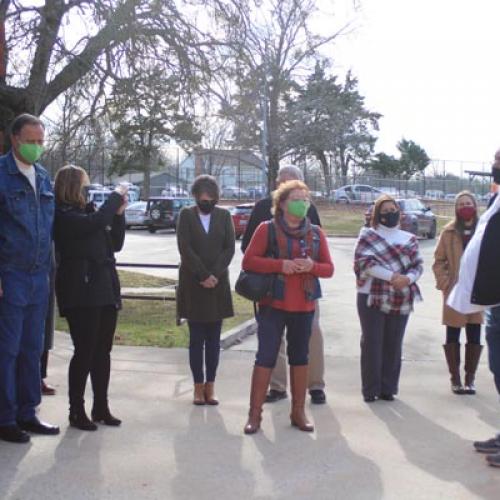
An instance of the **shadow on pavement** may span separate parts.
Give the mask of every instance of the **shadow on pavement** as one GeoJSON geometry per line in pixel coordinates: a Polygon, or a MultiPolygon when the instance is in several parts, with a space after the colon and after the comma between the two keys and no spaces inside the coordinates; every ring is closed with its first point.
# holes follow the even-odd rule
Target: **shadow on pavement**
{"type": "Polygon", "coordinates": [[[189,413],[187,430],[176,435],[174,439],[174,446],[175,460],[178,472],[171,484],[172,498],[179,500],[190,500],[194,498],[231,498],[241,500],[254,498],[255,481],[252,473],[243,467],[242,462],[243,435],[237,436],[228,433],[223,418],[216,407],[193,407],[189,413]]]}
{"type": "Polygon", "coordinates": [[[388,429],[399,443],[409,462],[423,470],[427,473],[443,481],[460,484],[472,493],[483,499],[498,499],[500,484],[500,475],[494,475],[499,472],[487,466],[482,456],[474,452],[471,442],[465,439],[430,420],[402,401],[398,400],[392,403],[370,405],[370,410],[387,425],[388,429]]]}
{"type": "Polygon", "coordinates": [[[272,483],[274,491],[272,495],[255,498],[264,499],[322,499],[376,500],[383,498],[383,487],[379,468],[374,462],[357,454],[351,449],[342,434],[340,426],[331,408],[327,405],[307,408],[308,415],[315,421],[316,429],[315,433],[306,433],[290,426],[289,415],[289,402],[283,401],[272,406],[265,405],[261,432],[253,437],[256,446],[262,457],[262,469],[272,483]],[[274,439],[268,437],[272,435],[274,425],[274,439]]]}
{"type": "MultiPolygon", "coordinates": [[[[102,445],[103,432],[84,432],[68,427],[59,441],[53,456],[46,454],[47,468],[43,473],[33,475],[23,482],[18,489],[12,492],[11,497],[15,499],[21,499],[25,500],[42,498],[38,492],[42,491],[51,491],[51,498],[70,498],[74,495],[79,498],[83,497],[91,499],[103,497],[104,476],[101,470],[99,451],[102,445]],[[95,460],[88,460],[89,455],[94,456],[95,460]],[[61,483],[58,482],[57,478],[61,478],[61,483]],[[68,490],[68,483],[72,485],[68,490]]],[[[50,437],[40,436],[32,439],[53,439],[50,437]]]]}

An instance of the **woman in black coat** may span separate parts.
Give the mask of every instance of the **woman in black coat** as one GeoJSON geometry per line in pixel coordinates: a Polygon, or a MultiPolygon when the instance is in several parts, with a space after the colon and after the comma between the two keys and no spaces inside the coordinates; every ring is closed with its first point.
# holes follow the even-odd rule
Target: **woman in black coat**
{"type": "Polygon", "coordinates": [[[110,375],[110,356],[117,319],[117,313],[121,306],[119,278],[115,266],[114,252],[120,251],[123,245],[125,232],[125,221],[123,213],[126,206],[126,188],[119,186],[97,212],[92,204],[86,204],[84,189],[90,183],[86,173],[82,168],[69,165],[58,171],[55,181],[56,209],[54,235],[58,265],[56,276],[56,293],[60,314],[67,319],[74,348],[74,354],[69,365],[69,381],[70,425],[83,430],[96,430],[97,426],[86,416],[84,405],[84,395],[87,378],[90,373],[94,398],[91,416],[93,421],[117,427],[122,422],[110,413],[108,402],[108,390],[110,375]]]}

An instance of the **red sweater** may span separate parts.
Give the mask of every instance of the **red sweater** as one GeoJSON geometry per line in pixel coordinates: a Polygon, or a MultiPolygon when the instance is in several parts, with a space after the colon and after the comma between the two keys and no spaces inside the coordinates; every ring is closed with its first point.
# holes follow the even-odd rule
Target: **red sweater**
{"type": "MultiPolygon", "coordinates": [[[[243,270],[261,273],[282,273],[283,259],[277,259],[264,256],[267,250],[268,236],[268,227],[267,223],[261,223],[255,232],[245,252],[242,264],[243,270]]],[[[315,311],[315,302],[306,300],[304,289],[304,272],[290,275],[284,275],[285,283],[284,300],[279,300],[268,298],[260,302],[261,305],[270,305],[277,309],[293,312],[302,312],[315,311]]],[[[322,230],[320,230],[320,244],[318,258],[310,272],[314,276],[320,278],[327,278],[333,276],[334,266],[330,254],[327,241],[322,230]]],[[[292,251],[292,258],[301,258],[301,252],[299,240],[293,240],[292,251]]]]}

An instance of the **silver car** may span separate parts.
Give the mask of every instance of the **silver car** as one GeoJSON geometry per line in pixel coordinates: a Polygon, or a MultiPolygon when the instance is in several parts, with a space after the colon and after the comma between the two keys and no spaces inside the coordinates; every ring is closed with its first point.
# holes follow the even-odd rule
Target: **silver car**
{"type": "Polygon", "coordinates": [[[133,226],[145,226],[145,221],[147,213],[147,202],[143,201],[139,201],[131,204],[126,208],[125,213],[126,228],[129,229],[133,226]]]}

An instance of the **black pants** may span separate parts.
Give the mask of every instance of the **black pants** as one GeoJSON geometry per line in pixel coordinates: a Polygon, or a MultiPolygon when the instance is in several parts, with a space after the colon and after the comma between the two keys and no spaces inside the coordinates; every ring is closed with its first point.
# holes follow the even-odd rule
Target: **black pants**
{"type": "Polygon", "coordinates": [[[357,306],[362,330],[361,343],[361,364],[362,392],[364,397],[375,397],[381,394],[394,395],[398,393],[399,380],[401,368],[402,346],[404,334],[409,315],[393,315],[384,313],[377,309],[368,307],[367,303],[368,295],[359,293],[357,299],[357,306]]]}
{"type": "MultiPolygon", "coordinates": [[[[465,329],[466,333],[467,343],[472,344],[480,344],[480,340],[481,324],[473,324],[467,323],[465,329]]],[[[446,343],[459,343],[461,328],[448,326],[446,328],[446,343]]]]}
{"type": "Polygon", "coordinates": [[[70,409],[75,410],[83,410],[85,388],[87,379],[90,372],[94,401],[94,410],[101,411],[107,408],[107,400],[110,375],[110,357],[117,320],[117,310],[115,306],[104,306],[100,307],[91,307],[73,308],[66,313],[74,349],[74,353],[69,366],[69,393],[70,409]]]}
{"type": "Polygon", "coordinates": [[[41,378],[42,380],[46,378],[47,378],[47,373],[49,350],[44,350],[41,356],[40,360],[40,364],[41,378]]]}
{"type": "Polygon", "coordinates": [[[203,366],[203,351],[205,355],[206,382],[214,382],[219,361],[221,328],[222,328],[222,321],[208,322],[188,321],[190,335],[189,350],[189,357],[190,367],[193,375],[194,383],[203,383],[205,380],[203,366]]]}
{"type": "Polygon", "coordinates": [[[288,360],[291,366],[300,366],[308,364],[309,346],[309,342],[311,334],[314,311],[310,312],[290,312],[281,310],[268,306],[260,307],[257,319],[258,323],[258,347],[255,364],[259,366],[273,369],[276,363],[283,335],[286,327],[287,351],[288,360]]]}

